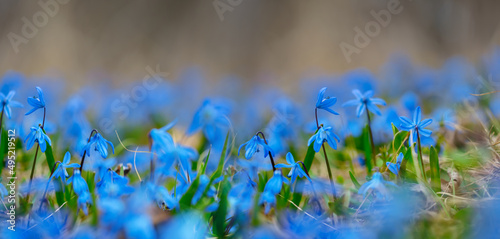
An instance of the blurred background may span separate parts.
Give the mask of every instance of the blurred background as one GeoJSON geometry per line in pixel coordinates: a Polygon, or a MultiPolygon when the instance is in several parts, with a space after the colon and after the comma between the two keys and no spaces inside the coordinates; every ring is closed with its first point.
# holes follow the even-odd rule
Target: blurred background
{"type": "Polygon", "coordinates": [[[295,83],[307,76],[340,74],[352,69],[363,67],[376,72],[395,54],[405,54],[416,64],[439,68],[447,58],[458,55],[474,62],[500,42],[500,1],[479,1],[360,1],[303,1],[299,0],[279,1],[226,0],[204,1],[141,1],[119,0],[101,1],[51,0],[29,1],[3,0],[0,4],[0,71],[2,75],[9,70],[20,71],[33,80],[38,79],[33,77],[59,78],[69,82],[68,89],[74,91],[90,82],[109,81],[115,86],[142,79],[147,73],[145,66],[160,66],[161,71],[170,72],[170,77],[176,78],[188,68],[195,66],[202,72],[206,81],[217,81],[228,76],[240,77],[245,84],[273,82],[287,88],[300,87],[295,83]],[[341,46],[342,41],[355,47],[356,27],[364,31],[366,24],[377,21],[371,12],[385,11],[397,5],[399,13],[391,15],[391,19],[374,34],[369,36],[370,42],[347,60],[341,46]]]}

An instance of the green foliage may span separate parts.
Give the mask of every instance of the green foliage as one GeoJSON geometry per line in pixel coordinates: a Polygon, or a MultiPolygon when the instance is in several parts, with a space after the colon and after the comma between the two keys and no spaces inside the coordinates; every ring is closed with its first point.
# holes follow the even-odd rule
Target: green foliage
{"type": "Polygon", "coordinates": [[[438,154],[435,148],[431,146],[430,151],[430,169],[431,185],[434,191],[439,192],[437,191],[441,191],[441,187],[440,170],[438,155],[438,154]]]}
{"type": "Polygon", "coordinates": [[[225,179],[222,183],[219,206],[217,210],[214,212],[213,217],[213,231],[216,236],[220,238],[225,236],[226,232],[226,217],[228,209],[228,201],[227,197],[229,192],[231,188],[231,184],[225,179]]]}
{"type": "Polygon", "coordinates": [[[357,189],[358,189],[362,186],[361,185],[357,180],[351,171],[349,171],[349,175],[351,179],[351,180],[356,188],[357,189]]]}

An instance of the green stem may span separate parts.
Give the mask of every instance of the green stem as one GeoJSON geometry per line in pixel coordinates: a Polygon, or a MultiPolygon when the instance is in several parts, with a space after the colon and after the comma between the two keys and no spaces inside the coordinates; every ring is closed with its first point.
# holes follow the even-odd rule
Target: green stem
{"type": "MultiPolygon", "coordinates": [[[[268,154],[272,165],[273,171],[274,172],[276,170],[275,165],[275,163],[271,152],[269,150],[268,154]]],[[[256,135],[260,135],[259,134],[261,135],[263,139],[265,144],[267,145],[268,144],[266,139],[263,133],[264,132],[258,131],[256,135]]]]}
{"type": "Polygon", "coordinates": [[[417,137],[418,149],[418,153],[422,175],[425,181],[427,182],[423,160],[420,137],[418,128],[416,129],[417,137]]]}
{"type": "Polygon", "coordinates": [[[366,111],[368,126],[369,135],[372,152],[372,156],[373,164],[374,168],[376,165],[376,157],[375,148],[372,131],[371,127],[371,123],[370,112],[367,107],[366,111]]]}
{"type": "MultiPolygon", "coordinates": [[[[328,173],[330,182],[332,188],[333,198],[335,201],[336,196],[335,183],[334,185],[333,176],[331,170],[331,169],[324,144],[322,144],[322,147],[324,155],[325,161],[327,168],[328,173]]],[[[320,129],[320,127],[318,119],[317,108],[315,108],[315,118],[317,126],[317,129],[320,129]]]]}

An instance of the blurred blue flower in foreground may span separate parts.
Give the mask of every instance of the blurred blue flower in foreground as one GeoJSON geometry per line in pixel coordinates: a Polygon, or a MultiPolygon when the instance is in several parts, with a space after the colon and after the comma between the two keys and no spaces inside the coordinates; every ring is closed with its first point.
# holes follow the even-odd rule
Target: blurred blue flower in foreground
{"type": "Polygon", "coordinates": [[[15,92],[14,91],[10,91],[6,96],[2,93],[0,93],[0,100],[4,111],[6,115],[10,120],[11,116],[11,107],[16,107],[20,108],[24,106],[20,103],[16,101],[12,100],[12,99],[15,94],[15,92]]]}
{"type": "Polygon", "coordinates": [[[328,97],[324,98],[325,90],[326,92],[327,87],[323,87],[319,92],[318,94],[318,98],[316,104],[316,108],[318,109],[322,109],[331,113],[335,115],[339,115],[339,114],[331,109],[329,108],[331,107],[337,102],[337,98],[333,97],[328,97]]]}
{"type": "Polygon", "coordinates": [[[184,213],[177,215],[169,221],[167,225],[163,226],[160,230],[160,235],[164,235],[160,238],[164,238],[193,239],[200,239],[205,238],[207,229],[207,225],[203,219],[203,216],[195,212],[184,212],[184,213]]]}
{"type": "Polygon", "coordinates": [[[310,182],[311,180],[304,170],[302,168],[298,162],[296,163],[294,159],[292,154],[289,151],[286,156],[286,161],[287,161],[289,165],[283,164],[278,164],[277,163],[276,168],[291,168],[289,173],[288,176],[289,177],[291,178],[291,183],[293,184],[298,176],[299,178],[306,177],[310,182]]]}
{"type": "Polygon", "coordinates": [[[316,134],[311,137],[308,141],[308,147],[313,141],[314,143],[314,148],[315,152],[319,152],[320,149],[324,142],[327,142],[332,148],[336,150],[337,148],[337,141],[341,142],[340,141],[339,137],[334,133],[332,131],[332,127],[328,127],[320,126],[316,134]]]}
{"type": "Polygon", "coordinates": [[[94,151],[98,151],[103,158],[107,158],[108,154],[108,143],[111,147],[114,155],[114,148],[113,144],[109,141],[103,138],[100,133],[96,132],[95,135],[92,136],[90,140],[82,150],[81,155],[85,154],[86,152],[87,156],[90,156],[90,152],[93,147],[94,151]]]}
{"type": "Polygon", "coordinates": [[[70,176],[69,175],[67,171],[68,168],[77,168],[81,166],[77,163],[74,163],[70,164],[71,157],[70,152],[66,152],[62,163],[59,163],[57,167],[50,178],[50,180],[55,177],[56,178],[60,178],[64,183],[65,181],[65,179],[70,176]]]}
{"type": "Polygon", "coordinates": [[[388,199],[389,193],[388,189],[386,187],[387,184],[397,187],[397,185],[392,182],[384,180],[382,175],[380,172],[376,172],[375,174],[374,172],[372,179],[361,186],[358,192],[359,194],[363,194],[364,197],[366,197],[368,193],[374,192],[376,197],[380,197],[386,199],[388,199]]]}
{"type": "Polygon", "coordinates": [[[402,122],[401,126],[400,124],[401,129],[405,130],[410,132],[410,138],[411,142],[409,143],[413,144],[413,142],[417,141],[417,133],[422,137],[430,137],[432,133],[433,132],[427,129],[423,129],[432,123],[432,119],[429,119],[421,120],[421,111],[420,107],[417,107],[414,113],[413,117],[413,121],[404,116],[401,116],[400,119],[402,122]]]}
{"type": "Polygon", "coordinates": [[[358,90],[356,89],[351,92],[355,95],[356,99],[348,101],[342,105],[344,106],[342,107],[353,106],[357,106],[357,112],[356,110],[357,117],[360,117],[365,110],[368,110],[378,115],[382,115],[380,111],[376,105],[381,105],[385,106],[386,102],[383,100],[379,98],[372,98],[374,93],[372,90],[368,91],[363,94],[358,90]]]}
{"type": "Polygon", "coordinates": [[[89,192],[89,188],[86,181],[82,178],[81,173],[79,169],[74,169],[73,176],[68,179],[67,182],[68,184],[72,183],[73,189],[76,194],[80,196],[84,194],[86,191],[87,193],[89,192]]]}
{"type": "Polygon", "coordinates": [[[32,148],[36,141],[39,145],[42,152],[46,152],[45,151],[47,147],[47,142],[50,146],[51,145],[51,141],[49,137],[44,133],[40,125],[36,127],[31,127],[31,131],[27,136],[24,141],[28,150],[32,148]]]}
{"type": "Polygon", "coordinates": [[[42,90],[40,87],[36,87],[36,88],[38,92],[38,97],[32,97],[27,99],[28,102],[33,108],[24,115],[28,115],[34,112],[39,109],[45,108],[45,104],[44,95],[42,90]]]}
{"type": "Polygon", "coordinates": [[[404,157],[403,153],[400,153],[397,158],[397,162],[395,163],[390,162],[386,162],[387,167],[390,171],[396,175],[398,175],[398,174],[400,170],[401,164],[404,157]]]}
{"type": "Polygon", "coordinates": [[[246,159],[250,159],[256,152],[259,152],[259,146],[263,148],[264,150],[264,157],[267,157],[271,152],[271,156],[274,156],[274,153],[272,149],[266,144],[264,140],[257,135],[255,135],[247,142],[241,145],[238,150],[238,156],[240,152],[240,151],[243,146],[245,146],[245,157],[246,159]]]}

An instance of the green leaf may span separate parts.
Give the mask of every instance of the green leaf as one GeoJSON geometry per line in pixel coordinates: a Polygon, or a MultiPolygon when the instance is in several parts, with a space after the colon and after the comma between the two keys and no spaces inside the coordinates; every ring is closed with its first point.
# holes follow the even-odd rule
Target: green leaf
{"type": "Polygon", "coordinates": [[[349,175],[351,179],[351,180],[355,186],[357,188],[355,189],[359,189],[361,186],[361,185],[357,180],[351,171],[349,171],[349,175]]]}
{"type": "Polygon", "coordinates": [[[50,171],[51,171],[55,163],[55,161],[53,153],[52,146],[48,144],[47,143],[47,147],[45,152],[46,160],[49,170],[50,171]]]}
{"type": "Polygon", "coordinates": [[[219,238],[221,238],[225,236],[226,228],[226,217],[228,209],[228,201],[227,197],[231,187],[230,183],[226,180],[224,180],[222,184],[222,191],[220,196],[220,200],[218,209],[214,212],[213,219],[213,231],[215,235],[219,238]]]}
{"type": "Polygon", "coordinates": [[[308,172],[310,172],[311,167],[314,159],[315,153],[316,153],[313,146],[315,145],[313,144],[311,144],[308,148],[306,154],[306,155],[303,162],[304,162],[305,167],[306,167],[308,172]]]}
{"type": "Polygon", "coordinates": [[[391,146],[392,146],[394,151],[396,154],[397,155],[405,149],[404,142],[408,134],[408,132],[406,131],[399,131],[401,132],[397,132],[394,136],[393,142],[391,146]]]}
{"type": "Polygon", "coordinates": [[[395,135],[396,135],[399,131],[396,126],[392,123],[391,124],[394,136],[395,135]]]}
{"type": "Polygon", "coordinates": [[[435,148],[431,146],[430,151],[430,171],[431,181],[431,185],[434,191],[439,192],[437,191],[441,191],[440,169],[439,163],[438,154],[435,148]]]}
{"type": "Polygon", "coordinates": [[[363,130],[362,140],[364,155],[365,153],[365,162],[367,170],[367,175],[371,175],[373,166],[372,163],[372,152],[370,140],[368,125],[363,130]]]}
{"type": "Polygon", "coordinates": [[[197,176],[192,182],[190,186],[186,192],[181,198],[179,201],[179,205],[181,209],[186,209],[191,208],[191,205],[192,199],[198,188],[199,182],[199,176],[197,176]]]}

